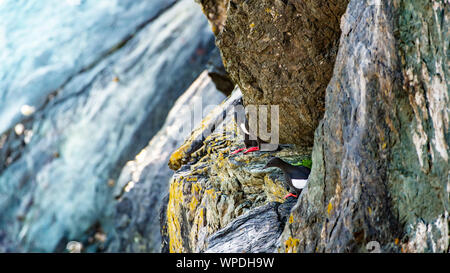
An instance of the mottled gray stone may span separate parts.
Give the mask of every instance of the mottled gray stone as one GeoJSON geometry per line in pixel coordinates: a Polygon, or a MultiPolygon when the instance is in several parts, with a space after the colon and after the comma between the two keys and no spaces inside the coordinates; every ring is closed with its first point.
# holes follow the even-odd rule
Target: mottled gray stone
{"type": "Polygon", "coordinates": [[[214,84],[205,71],[177,101],[171,110],[162,128],[152,139],[147,147],[141,151],[136,159],[127,163],[118,181],[119,185],[118,189],[122,189],[126,185],[134,186],[127,192],[121,194],[116,210],[115,222],[116,226],[114,238],[108,251],[115,252],[160,252],[161,241],[159,215],[159,211],[163,197],[167,195],[169,181],[173,174],[167,163],[172,152],[180,146],[193,128],[197,127],[203,116],[202,109],[207,111],[207,106],[218,105],[225,99],[224,95],[217,90],[214,84]],[[194,111],[200,111],[200,115],[194,120],[194,111]]]}
{"type": "Polygon", "coordinates": [[[243,215],[238,217],[225,227],[210,236],[207,240],[207,247],[205,252],[212,253],[249,253],[274,252],[277,248],[278,244],[278,240],[283,230],[290,211],[296,200],[291,198],[284,203],[271,202],[263,206],[254,209],[243,215]]]}
{"type": "Polygon", "coordinates": [[[337,52],[340,32],[339,21],[346,8],[348,0],[221,0],[200,1],[208,12],[208,18],[226,18],[223,30],[217,34],[217,44],[221,51],[225,66],[231,78],[242,89],[244,105],[279,105],[279,117],[280,143],[295,144],[311,147],[313,143],[314,132],[325,110],[325,91],[333,72],[333,66],[337,52]],[[220,9],[211,9],[212,4],[219,6],[224,4],[228,4],[226,16],[220,16],[220,9]],[[218,16],[209,16],[211,13],[218,16]]]}
{"type": "MultiPolygon", "coordinates": [[[[116,1],[102,0],[72,1],[52,0],[46,1],[33,0],[29,1],[1,1],[0,6],[0,57],[2,64],[0,68],[0,133],[4,132],[22,119],[20,110],[23,105],[30,105],[38,109],[44,106],[47,96],[64,86],[75,75],[90,68],[100,61],[114,49],[120,46],[143,26],[156,18],[166,9],[175,3],[175,0],[165,0],[139,1],[132,0],[116,1]]],[[[77,92],[74,88],[66,92],[77,92]]]]}
{"type": "Polygon", "coordinates": [[[22,2],[8,1],[0,6],[1,30],[5,30],[8,43],[0,42],[2,65],[0,69],[0,118],[0,153],[2,165],[0,169],[0,238],[9,250],[22,251],[63,251],[68,240],[83,242],[86,251],[100,251],[108,245],[114,225],[114,194],[121,168],[141,150],[161,127],[172,105],[202,71],[214,46],[214,38],[197,4],[190,0],[178,1],[81,1],[79,6],[70,7],[63,1],[32,1],[22,2]],[[20,115],[20,109],[25,103],[35,107],[36,113],[26,117],[20,115]],[[19,123],[24,125],[25,132],[17,136],[13,127],[19,123]],[[97,241],[96,234],[106,234],[106,242],[97,241]]]}
{"type": "Polygon", "coordinates": [[[394,1],[352,0],[341,22],[342,34],[333,76],[327,88],[325,115],[316,132],[312,159],[313,163],[307,191],[292,210],[293,221],[285,227],[280,246],[281,251],[306,252],[368,252],[368,245],[378,244],[381,252],[447,252],[449,247],[449,179],[448,146],[450,142],[448,109],[449,103],[448,67],[447,63],[449,36],[442,32],[448,24],[449,6],[440,1],[394,1]]]}
{"type": "Polygon", "coordinates": [[[235,87],[234,83],[231,79],[226,71],[221,58],[220,52],[217,48],[211,53],[211,57],[207,64],[208,75],[209,75],[215,84],[217,89],[222,92],[227,96],[231,94],[235,87]]]}
{"type": "MultiPolygon", "coordinates": [[[[211,235],[225,227],[239,217],[257,208],[272,202],[284,202],[283,196],[288,193],[283,183],[284,177],[281,171],[266,170],[262,169],[271,156],[278,156],[289,162],[298,162],[309,157],[311,150],[293,145],[281,145],[280,150],[271,152],[262,151],[245,154],[241,153],[231,154],[235,150],[243,145],[243,138],[236,127],[234,116],[230,110],[237,105],[241,105],[241,96],[240,89],[236,88],[228,99],[215,109],[203,120],[202,125],[195,129],[190,136],[170,158],[170,167],[176,171],[171,179],[168,198],[163,205],[160,213],[163,252],[204,252],[208,246],[206,241],[211,235]]],[[[230,252],[239,251],[271,252],[275,250],[280,233],[290,210],[285,208],[283,204],[278,207],[277,217],[271,217],[267,222],[262,213],[258,211],[245,218],[240,220],[232,227],[217,237],[217,246],[214,251],[230,252]],[[254,236],[261,239],[261,245],[256,245],[252,248],[253,238],[246,238],[245,230],[261,230],[254,236]],[[233,238],[233,243],[222,245],[233,238]],[[240,245],[238,237],[243,241],[240,245]],[[264,235],[270,229],[270,234],[264,235]],[[236,233],[232,232],[236,227],[236,233]]]]}

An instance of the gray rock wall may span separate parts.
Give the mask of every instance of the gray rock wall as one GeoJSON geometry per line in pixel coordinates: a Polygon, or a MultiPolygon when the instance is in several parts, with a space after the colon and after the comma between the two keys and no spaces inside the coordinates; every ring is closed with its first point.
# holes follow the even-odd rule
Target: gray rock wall
{"type": "MultiPolygon", "coordinates": [[[[225,64],[233,80],[241,86],[245,103],[274,98],[287,79],[292,81],[294,91],[283,93],[282,98],[288,106],[285,114],[299,117],[306,108],[319,105],[313,102],[321,92],[311,93],[315,88],[304,90],[317,84],[327,86],[324,119],[317,117],[306,124],[319,124],[315,132],[312,158],[313,166],[308,185],[291,211],[279,241],[277,252],[449,252],[449,149],[450,137],[449,122],[448,17],[450,7],[446,1],[411,1],[351,0],[343,17],[322,18],[334,8],[346,7],[345,1],[334,6],[334,1],[253,1],[230,0],[224,27],[217,37],[225,64]],[[299,77],[288,77],[284,66],[294,59],[299,66],[316,66],[314,50],[285,50],[299,45],[330,40],[326,33],[340,24],[341,37],[335,63],[333,58],[326,59],[323,67],[329,67],[331,80],[307,82],[318,70],[301,70],[299,77]],[[295,21],[306,23],[289,37],[282,35],[295,21]],[[285,58],[289,53],[304,54],[305,59],[285,58]],[[313,28],[333,21],[332,25],[325,26],[307,37],[313,28]],[[294,107],[300,99],[306,104],[301,107],[294,107]],[[287,15],[297,13],[301,18],[293,19],[287,15]]],[[[271,250],[270,243],[260,248],[247,237],[244,230],[252,232],[264,242],[276,232],[255,232],[262,223],[258,211],[266,211],[269,219],[273,213],[266,210],[265,198],[273,198],[268,177],[276,174],[263,174],[257,170],[264,158],[277,153],[260,153],[238,156],[228,153],[238,141],[232,135],[225,139],[214,135],[194,154],[189,143],[174,154],[171,166],[178,170],[173,178],[162,229],[168,237],[163,241],[167,251],[177,252],[210,251],[214,252],[271,250]],[[241,162],[245,168],[235,168],[241,162]],[[247,171],[255,175],[249,177],[247,171]]],[[[307,143],[302,122],[297,120],[289,127],[288,138],[297,137],[290,142],[307,143]]],[[[217,12],[210,5],[224,3],[219,1],[201,1],[211,13],[217,12]]],[[[274,231],[280,226],[275,222],[270,222],[274,231]]]]}
{"type": "MultiPolygon", "coordinates": [[[[13,1],[4,1],[0,6],[0,15],[2,19],[0,29],[0,42],[2,66],[0,68],[0,91],[0,132],[3,133],[22,119],[20,108],[24,105],[30,105],[38,109],[44,106],[48,96],[68,83],[71,79],[82,71],[89,70],[119,47],[141,28],[147,25],[158,17],[168,8],[174,4],[176,0],[152,0],[150,4],[145,1],[137,1],[129,0],[113,2],[105,0],[95,1],[67,1],[53,0],[45,1],[34,0],[25,2],[13,1]]],[[[73,93],[77,91],[71,88],[66,93],[73,93]]]]}
{"type": "Polygon", "coordinates": [[[269,152],[257,152],[232,154],[233,151],[243,146],[243,137],[237,129],[232,110],[234,106],[241,105],[243,96],[237,87],[225,102],[211,111],[189,137],[169,158],[170,167],[176,171],[170,181],[169,194],[162,207],[161,216],[162,252],[268,252],[275,251],[280,236],[294,202],[285,202],[283,198],[288,192],[283,180],[284,176],[282,172],[262,169],[271,156],[278,156],[291,163],[299,163],[304,159],[308,159],[311,153],[310,149],[293,145],[281,145],[279,151],[269,152]]]}
{"type": "Polygon", "coordinates": [[[381,252],[449,252],[449,179],[448,146],[450,142],[449,125],[449,95],[447,55],[449,38],[444,30],[448,24],[449,6],[441,1],[387,1],[355,0],[350,2],[341,24],[342,34],[333,77],[327,88],[326,107],[325,115],[316,132],[312,158],[313,166],[306,192],[302,196],[291,214],[293,221],[287,225],[282,237],[281,251],[294,252],[366,252],[368,244],[377,244],[381,252]]]}
{"type": "Polygon", "coordinates": [[[214,44],[214,37],[198,5],[191,0],[177,1],[93,1],[80,1],[80,5],[68,6],[66,1],[32,1],[22,2],[8,1],[0,7],[0,31],[5,39],[0,39],[0,51],[2,62],[0,70],[0,204],[0,249],[8,251],[63,251],[69,239],[83,242],[86,251],[100,251],[106,247],[114,226],[114,197],[121,168],[143,148],[162,126],[166,116],[174,102],[203,70],[214,44]]]}
{"type": "MultiPolygon", "coordinates": [[[[345,11],[348,1],[324,0],[229,0],[226,19],[223,29],[217,36],[217,44],[222,53],[225,66],[233,81],[240,86],[243,94],[244,105],[280,105],[280,142],[287,144],[296,144],[309,147],[313,145],[314,131],[323,115],[325,108],[325,90],[331,78],[337,51],[340,32],[339,25],[340,17],[345,11]]],[[[223,1],[200,1],[210,13],[215,13],[214,9],[209,8],[212,2],[219,6],[223,1]]]]}
{"type": "Polygon", "coordinates": [[[204,252],[211,253],[249,253],[272,252],[276,251],[279,239],[281,235],[291,209],[297,200],[291,198],[283,203],[275,202],[271,202],[263,206],[258,207],[239,217],[222,229],[208,237],[207,243],[208,247],[204,252]]]}
{"type": "Polygon", "coordinates": [[[161,242],[159,212],[163,197],[168,194],[169,182],[173,174],[167,163],[171,155],[184,141],[190,134],[192,129],[198,126],[203,116],[208,110],[209,106],[219,105],[226,97],[217,89],[205,70],[192,85],[176,102],[172,108],[162,128],[152,139],[146,148],[140,152],[136,159],[127,163],[119,178],[116,196],[120,196],[116,208],[115,221],[115,230],[111,244],[108,251],[115,252],[160,252],[161,242]],[[194,111],[200,111],[199,115],[194,119],[194,111]],[[205,110],[203,114],[201,109],[205,110]]]}

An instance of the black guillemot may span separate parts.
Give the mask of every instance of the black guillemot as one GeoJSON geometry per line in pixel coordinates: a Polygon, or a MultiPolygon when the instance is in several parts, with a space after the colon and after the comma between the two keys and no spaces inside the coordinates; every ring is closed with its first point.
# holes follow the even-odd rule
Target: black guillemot
{"type": "Polygon", "coordinates": [[[266,165],[262,168],[265,169],[271,167],[275,167],[280,168],[283,172],[285,176],[285,181],[287,185],[288,185],[290,189],[290,193],[285,196],[285,199],[291,196],[297,198],[303,189],[307,185],[308,179],[310,173],[310,169],[306,167],[302,166],[295,166],[288,163],[277,157],[275,157],[270,159],[266,165]]]}
{"type": "Polygon", "coordinates": [[[255,151],[275,151],[280,148],[278,144],[272,144],[265,141],[260,138],[254,133],[250,132],[249,125],[247,120],[246,118],[244,122],[240,122],[238,123],[238,127],[240,130],[244,135],[244,143],[245,147],[243,148],[238,149],[230,154],[236,154],[244,150],[244,154],[255,151]]]}

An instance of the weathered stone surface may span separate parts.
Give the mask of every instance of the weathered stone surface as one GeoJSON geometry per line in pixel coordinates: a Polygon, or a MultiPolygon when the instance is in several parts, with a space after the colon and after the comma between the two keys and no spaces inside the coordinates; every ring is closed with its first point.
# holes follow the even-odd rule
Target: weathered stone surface
{"type": "Polygon", "coordinates": [[[224,26],[227,16],[227,12],[228,4],[229,0],[194,0],[201,5],[204,13],[208,19],[211,25],[213,33],[216,35],[221,32],[224,26]]]}
{"type": "Polygon", "coordinates": [[[207,64],[208,75],[209,75],[215,84],[217,89],[222,92],[226,95],[229,96],[235,87],[234,83],[231,79],[226,71],[221,58],[220,52],[217,48],[211,53],[211,57],[207,64]]]}
{"type": "Polygon", "coordinates": [[[209,105],[219,105],[226,97],[216,89],[214,84],[205,70],[191,86],[176,102],[172,108],[162,128],[152,139],[146,148],[141,151],[134,160],[127,163],[119,177],[116,195],[121,196],[116,206],[115,221],[115,229],[108,251],[115,252],[160,252],[161,241],[159,217],[159,211],[163,197],[168,194],[168,186],[174,171],[168,167],[167,163],[172,152],[178,148],[189,135],[192,129],[198,126],[202,119],[202,109],[207,110],[209,105]],[[200,111],[200,115],[194,121],[192,117],[195,111],[200,111]]]}
{"type": "Polygon", "coordinates": [[[262,105],[267,104],[280,106],[280,143],[292,143],[312,147],[314,131],[323,115],[325,107],[325,90],[331,78],[340,35],[339,20],[345,10],[348,1],[324,0],[306,0],[302,1],[292,0],[230,0],[224,28],[217,36],[217,44],[221,51],[226,69],[235,83],[239,85],[243,93],[245,105],[262,105]]]}
{"type": "Polygon", "coordinates": [[[300,145],[282,145],[280,151],[230,155],[230,151],[243,146],[232,118],[218,123],[228,108],[243,101],[238,90],[209,114],[182,144],[169,131],[181,125],[186,116],[170,122],[138,156],[122,170],[123,165],[140,151],[160,128],[172,104],[204,68],[212,46],[212,35],[193,0],[119,1],[54,1],[0,2],[0,80],[0,238],[0,251],[62,251],[70,239],[82,242],[85,251],[157,251],[157,240],[162,239],[162,252],[265,252],[277,250],[283,252],[366,252],[370,244],[384,252],[449,252],[449,203],[450,186],[448,157],[450,138],[449,128],[448,1],[351,0],[345,15],[341,18],[348,1],[303,0],[198,0],[212,25],[231,77],[243,90],[245,104],[281,105],[281,141],[300,145]],[[280,171],[269,173],[261,168],[272,154],[292,163],[310,157],[311,150],[304,147],[312,144],[314,130],[313,168],[308,184],[291,213],[292,199],[281,204],[285,192],[280,171]],[[169,154],[163,152],[169,147],[180,147],[170,156],[169,167],[176,171],[170,182],[168,195],[163,197],[168,169],[151,160],[154,153],[168,161],[169,154]],[[161,236],[156,233],[157,207],[160,203],[161,236]],[[230,128],[233,134],[223,135],[222,128],[230,128]]]}
{"type": "Polygon", "coordinates": [[[449,125],[448,45],[450,40],[447,34],[449,6],[441,1],[392,1],[352,0],[342,20],[342,34],[333,77],[327,90],[325,115],[316,132],[312,158],[313,166],[308,186],[291,213],[292,223],[286,224],[279,251],[296,252],[364,252],[369,242],[374,241],[381,251],[404,252],[447,252],[449,248],[449,180],[448,145],[450,140],[449,125]]]}
{"type": "Polygon", "coordinates": [[[65,85],[76,75],[91,68],[119,47],[141,28],[156,18],[166,9],[175,3],[175,0],[154,0],[150,4],[146,1],[127,0],[115,2],[105,0],[71,1],[51,0],[47,1],[31,0],[25,3],[14,1],[1,1],[0,6],[0,58],[2,62],[0,69],[0,134],[5,132],[23,119],[21,108],[25,105],[30,105],[39,110],[45,104],[48,96],[65,85]]]}
{"type": "Polygon", "coordinates": [[[9,1],[0,3],[0,32],[6,29],[7,42],[0,37],[0,53],[1,59],[0,80],[0,244],[9,251],[63,251],[69,239],[83,242],[84,251],[100,251],[106,247],[113,229],[114,195],[121,168],[140,151],[159,130],[174,102],[205,68],[209,53],[214,47],[214,37],[197,4],[190,0],[176,1],[92,1],[80,1],[79,6],[67,7],[67,1],[9,1]],[[24,105],[34,106],[34,111],[24,105]]]}
{"type": "MultiPolygon", "coordinates": [[[[177,170],[181,168],[181,166],[190,162],[195,161],[199,154],[197,151],[204,152],[206,146],[204,143],[205,139],[211,135],[215,130],[216,126],[223,126],[224,116],[227,117],[227,112],[242,101],[242,92],[237,88],[227,100],[219,107],[215,107],[203,120],[200,126],[194,129],[189,137],[171,156],[168,163],[169,167],[173,170],[177,170]]],[[[219,131],[220,127],[216,129],[219,131]]]]}
{"type": "MultiPolygon", "coordinates": [[[[236,89],[228,100],[209,114],[204,120],[199,128],[194,131],[189,139],[171,156],[170,165],[176,171],[170,184],[169,195],[167,206],[163,208],[166,212],[162,214],[161,221],[163,237],[163,245],[161,249],[172,252],[201,252],[206,250],[208,237],[212,234],[225,227],[236,218],[245,213],[273,201],[283,202],[283,196],[288,192],[282,182],[283,174],[277,171],[270,173],[261,169],[267,161],[270,155],[278,156],[290,162],[308,158],[310,154],[310,149],[286,145],[279,152],[257,152],[250,154],[242,154],[230,155],[230,151],[234,150],[243,145],[242,139],[236,135],[237,130],[234,120],[229,115],[202,140],[202,132],[217,123],[216,119],[222,119],[224,110],[238,102],[240,97],[236,89]],[[232,133],[224,133],[223,128],[232,133]]],[[[255,223],[263,225],[260,221],[250,222],[246,223],[249,227],[255,223]]],[[[273,222],[273,229],[278,228],[281,222],[273,222]]],[[[226,251],[226,247],[218,247],[216,251],[226,251]]],[[[250,246],[242,245],[242,249],[252,248],[250,246]]],[[[259,247],[257,251],[271,251],[265,250],[259,247]]],[[[278,237],[271,234],[270,239],[278,237]]]]}
{"type": "Polygon", "coordinates": [[[289,198],[289,200],[283,203],[275,202],[271,202],[263,206],[254,209],[243,215],[238,217],[224,228],[218,231],[209,237],[207,243],[208,247],[204,252],[215,253],[249,253],[274,252],[278,246],[278,240],[284,228],[288,216],[292,207],[297,201],[293,198],[289,198]]]}

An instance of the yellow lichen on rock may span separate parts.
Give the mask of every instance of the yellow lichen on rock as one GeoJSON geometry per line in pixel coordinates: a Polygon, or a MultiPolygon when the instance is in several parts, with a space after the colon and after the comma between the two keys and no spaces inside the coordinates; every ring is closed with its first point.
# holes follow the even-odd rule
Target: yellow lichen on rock
{"type": "MultiPolygon", "coordinates": [[[[195,209],[196,210],[199,203],[199,200],[196,198],[200,198],[201,194],[201,186],[197,183],[191,183],[191,201],[189,206],[191,215],[195,213],[195,209]]],[[[192,177],[189,177],[190,180],[186,179],[187,182],[192,180],[192,177]]]]}
{"type": "Polygon", "coordinates": [[[199,156],[199,154],[189,153],[189,150],[193,149],[193,147],[200,138],[201,140],[203,136],[210,137],[209,135],[204,135],[207,133],[208,129],[215,125],[214,123],[223,111],[224,103],[217,107],[212,111],[204,118],[199,126],[191,132],[190,136],[185,141],[182,146],[172,153],[168,164],[171,169],[176,171],[184,164],[189,160],[189,157],[199,156]]]}
{"type": "Polygon", "coordinates": [[[270,177],[269,175],[265,175],[264,178],[264,189],[269,201],[285,202],[283,198],[288,192],[284,186],[283,188],[283,185],[281,181],[273,181],[270,177]]]}
{"type": "Polygon", "coordinates": [[[182,163],[181,161],[182,159],[185,155],[186,151],[189,147],[189,143],[184,143],[183,145],[174,152],[172,154],[169,160],[169,167],[174,170],[178,170],[181,167],[182,163]]]}
{"type": "MultiPolygon", "coordinates": [[[[287,193],[285,186],[282,181],[284,178],[281,172],[261,169],[267,162],[269,156],[277,156],[293,161],[301,158],[310,156],[311,151],[286,145],[278,152],[259,152],[246,154],[240,153],[234,155],[230,152],[244,145],[236,133],[237,126],[232,118],[219,125],[227,130],[217,130],[208,134],[200,143],[198,137],[204,128],[194,130],[189,139],[172,156],[170,165],[178,169],[171,180],[169,201],[167,209],[167,232],[171,252],[194,252],[201,251],[206,244],[207,237],[222,228],[239,216],[248,211],[266,204],[271,201],[284,202],[283,196],[287,193]],[[188,164],[185,169],[179,170],[183,164],[188,164]]],[[[215,122],[213,116],[211,116],[203,122],[201,127],[207,127],[215,122]]],[[[222,112],[215,109],[215,116],[222,112]]]]}
{"type": "Polygon", "coordinates": [[[333,208],[332,202],[330,201],[327,207],[327,212],[329,216],[333,208]]]}
{"type": "Polygon", "coordinates": [[[170,240],[169,243],[169,249],[171,253],[180,253],[185,251],[182,244],[181,235],[181,228],[179,220],[180,218],[180,210],[179,206],[183,197],[182,185],[179,181],[175,180],[170,184],[169,195],[169,200],[167,208],[167,228],[170,240]]]}
{"type": "Polygon", "coordinates": [[[290,237],[285,241],[284,245],[285,247],[285,252],[288,253],[297,253],[297,251],[299,243],[299,239],[290,237]]]}
{"type": "Polygon", "coordinates": [[[291,224],[294,222],[294,218],[292,214],[291,214],[289,218],[288,223],[291,224]]]}
{"type": "Polygon", "coordinates": [[[191,213],[193,213],[197,207],[198,203],[199,203],[196,197],[194,196],[193,195],[190,203],[190,209],[191,213]]]}
{"type": "Polygon", "coordinates": [[[215,193],[214,189],[211,188],[211,189],[206,190],[205,193],[206,193],[213,199],[217,198],[216,197],[216,191],[215,193]]]}

